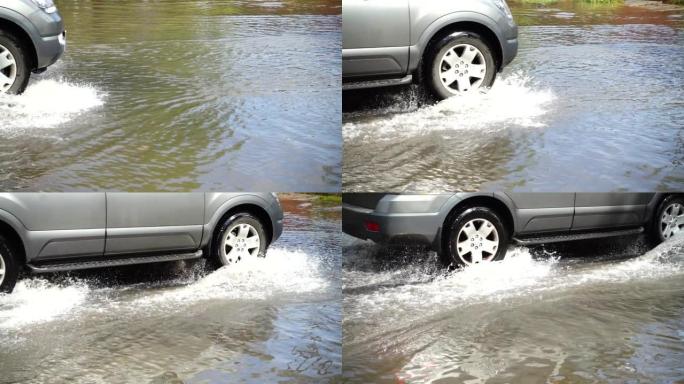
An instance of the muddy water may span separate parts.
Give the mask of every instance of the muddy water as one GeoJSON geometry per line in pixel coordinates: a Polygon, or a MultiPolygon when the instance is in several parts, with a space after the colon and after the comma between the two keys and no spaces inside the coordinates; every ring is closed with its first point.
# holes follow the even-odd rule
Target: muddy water
{"type": "Polygon", "coordinates": [[[684,151],[684,19],[684,8],[651,2],[629,2],[604,5],[563,1],[549,4],[511,3],[520,31],[520,49],[517,58],[504,70],[488,93],[457,97],[436,104],[422,96],[415,86],[383,90],[348,93],[344,95],[343,135],[344,141],[343,190],[348,191],[433,191],[495,189],[556,190],[676,189],[684,185],[683,155],[684,151]]]}
{"type": "Polygon", "coordinates": [[[68,46],[64,58],[42,75],[34,76],[25,94],[18,97],[0,96],[0,189],[57,190],[206,190],[325,191],[338,189],[340,181],[340,115],[341,21],[339,0],[237,1],[233,0],[156,2],[91,0],[57,2],[68,29],[68,46]]]}
{"type": "Polygon", "coordinates": [[[676,382],[684,377],[684,259],[684,236],[651,250],[640,240],[623,239],[578,242],[552,248],[513,248],[504,261],[446,274],[437,267],[436,256],[428,252],[411,249],[383,249],[345,236],[343,240],[343,337],[344,375],[351,382],[423,383],[457,383],[556,382],[560,383],[629,382],[676,382]]]}
{"type": "Polygon", "coordinates": [[[317,382],[339,375],[341,368],[341,321],[339,207],[303,200],[283,200],[287,216],[284,234],[269,251],[265,259],[212,272],[206,270],[201,262],[190,265],[175,263],[86,272],[70,275],[51,275],[44,278],[31,277],[21,280],[12,296],[0,296],[0,382],[63,383],[200,383],[275,382],[283,379],[298,382],[317,382]]]}

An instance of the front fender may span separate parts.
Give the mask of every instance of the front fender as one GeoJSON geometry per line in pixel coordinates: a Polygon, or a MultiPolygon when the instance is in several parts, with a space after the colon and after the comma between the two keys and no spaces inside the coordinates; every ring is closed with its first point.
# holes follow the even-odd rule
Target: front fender
{"type": "MultiPolygon", "coordinates": [[[[456,11],[444,15],[434,20],[425,15],[423,20],[417,19],[412,30],[410,53],[410,68],[413,70],[417,69],[428,45],[433,37],[441,30],[450,25],[461,22],[470,22],[479,24],[488,29],[496,36],[499,50],[503,50],[502,41],[505,41],[505,35],[497,23],[506,21],[496,20],[488,16],[484,13],[473,11],[456,11]]],[[[503,19],[503,14],[498,18],[503,19]]]]}
{"type": "Polygon", "coordinates": [[[217,193],[208,193],[206,198],[204,234],[202,241],[202,247],[207,246],[211,240],[211,236],[223,216],[232,209],[238,206],[247,204],[258,206],[267,212],[271,221],[271,226],[273,229],[273,242],[279,235],[279,224],[282,220],[282,211],[279,206],[274,208],[273,203],[256,193],[237,193],[233,194],[217,193]]]}

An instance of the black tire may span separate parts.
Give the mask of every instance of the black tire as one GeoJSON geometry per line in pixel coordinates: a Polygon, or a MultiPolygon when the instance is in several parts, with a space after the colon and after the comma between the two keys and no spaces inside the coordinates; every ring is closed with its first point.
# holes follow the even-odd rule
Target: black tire
{"type": "Polygon", "coordinates": [[[242,258],[232,259],[227,258],[226,251],[222,252],[221,248],[224,247],[223,240],[227,232],[234,230],[239,224],[246,224],[254,228],[259,237],[259,250],[255,257],[265,257],[267,247],[268,243],[264,226],[259,219],[248,213],[236,213],[223,222],[212,243],[212,253],[210,258],[215,267],[219,267],[240,262],[242,258]]]}
{"type": "Polygon", "coordinates": [[[0,237],[0,260],[1,258],[0,267],[4,266],[5,271],[4,276],[0,277],[2,280],[0,283],[0,293],[11,293],[13,290],[16,284],[19,272],[19,264],[17,263],[18,255],[12,244],[5,239],[1,234],[0,237]]]}
{"type": "MultiPolygon", "coordinates": [[[[20,94],[24,92],[28,84],[31,72],[31,68],[29,56],[27,51],[22,44],[21,41],[11,34],[0,29],[0,46],[4,46],[10,53],[13,56],[16,63],[16,77],[14,82],[10,88],[5,92],[11,94],[20,94]]],[[[4,88],[4,84],[0,84],[0,93],[4,88]]]]}
{"type": "Polygon", "coordinates": [[[656,210],[652,219],[648,234],[648,239],[651,244],[655,246],[665,241],[666,239],[663,233],[664,225],[661,221],[666,210],[674,204],[678,204],[682,207],[684,207],[684,196],[672,195],[667,197],[661,202],[656,210]]]}
{"type": "MultiPolygon", "coordinates": [[[[492,224],[495,230],[498,244],[495,247],[495,252],[486,256],[486,258],[483,251],[483,261],[495,261],[504,260],[509,242],[509,233],[503,222],[497,213],[489,208],[483,207],[469,207],[450,217],[445,225],[446,230],[444,234],[445,239],[441,257],[444,264],[448,266],[453,266],[457,267],[466,266],[468,263],[460,258],[458,252],[458,247],[459,235],[464,227],[473,220],[483,219],[492,224]]],[[[487,240],[494,241],[494,230],[487,238],[487,240]]]]}
{"type": "Polygon", "coordinates": [[[492,50],[485,41],[479,35],[469,32],[455,32],[443,38],[429,48],[424,61],[424,69],[426,72],[424,78],[429,89],[438,99],[445,99],[455,95],[443,84],[440,78],[441,60],[442,56],[450,49],[460,44],[468,44],[480,50],[486,66],[486,73],[479,88],[484,88],[491,87],[496,77],[496,65],[492,54],[492,50]]]}

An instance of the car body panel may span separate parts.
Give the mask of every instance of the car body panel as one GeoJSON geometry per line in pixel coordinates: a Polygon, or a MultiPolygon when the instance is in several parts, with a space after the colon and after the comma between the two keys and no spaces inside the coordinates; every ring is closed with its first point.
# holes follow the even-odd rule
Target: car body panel
{"type": "Polygon", "coordinates": [[[513,216],[516,223],[515,232],[522,234],[529,233],[552,232],[569,230],[572,225],[574,210],[575,193],[507,193],[514,207],[513,216]]]}
{"type": "Polygon", "coordinates": [[[465,0],[459,1],[437,0],[350,0],[343,2],[343,77],[348,80],[389,77],[400,77],[413,73],[418,69],[428,44],[436,34],[455,23],[465,22],[476,23],[485,28],[489,29],[498,41],[498,48],[502,55],[499,69],[511,62],[518,52],[517,27],[491,0],[465,0]]]}
{"type": "Polygon", "coordinates": [[[24,240],[28,260],[52,257],[91,256],[102,255],[104,251],[106,224],[105,193],[1,193],[0,198],[0,208],[15,217],[21,225],[17,230],[24,240]]]}
{"type": "Polygon", "coordinates": [[[410,27],[408,0],[344,0],[343,5],[343,73],[349,77],[376,75],[396,75],[407,72],[409,57],[410,27]]]}
{"type": "Polygon", "coordinates": [[[582,230],[622,226],[640,226],[645,220],[647,210],[647,206],[654,197],[655,193],[615,193],[611,194],[603,193],[577,193],[575,208],[575,213],[572,230],[582,230]]]}
{"type": "Polygon", "coordinates": [[[8,20],[22,29],[30,38],[33,44],[36,55],[36,69],[46,68],[56,62],[61,56],[65,49],[62,38],[65,38],[65,29],[62,17],[58,11],[48,14],[34,4],[29,0],[0,0],[0,20],[8,20]]]}
{"type": "Polygon", "coordinates": [[[666,195],[653,193],[511,193],[483,193],[427,194],[423,195],[413,194],[400,195],[394,194],[362,194],[356,197],[351,194],[343,194],[343,231],[353,236],[378,242],[392,242],[403,239],[429,244],[439,251],[442,227],[453,210],[463,204],[484,205],[471,199],[478,198],[480,202],[487,201],[488,205],[496,204],[505,206],[513,219],[512,236],[550,233],[551,234],[604,230],[614,228],[648,226],[659,203],[666,195]],[[369,232],[365,226],[366,221],[380,225],[378,232],[369,232]]]}
{"type": "Polygon", "coordinates": [[[106,259],[110,256],[136,254],[181,253],[198,249],[208,244],[215,228],[226,211],[244,204],[258,205],[269,216],[273,234],[270,244],[281,235],[283,228],[283,212],[277,197],[268,193],[96,193],[0,193],[0,222],[10,227],[20,238],[25,249],[27,263],[86,257],[97,257],[106,259]]]}
{"type": "Polygon", "coordinates": [[[163,193],[159,194],[141,193],[107,193],[107,238],[105,254],[121,254],[148,251],[159,252],[173,250],[195,250],[199,248],[202,240],[204,217],[204,193],[163,193]]]}

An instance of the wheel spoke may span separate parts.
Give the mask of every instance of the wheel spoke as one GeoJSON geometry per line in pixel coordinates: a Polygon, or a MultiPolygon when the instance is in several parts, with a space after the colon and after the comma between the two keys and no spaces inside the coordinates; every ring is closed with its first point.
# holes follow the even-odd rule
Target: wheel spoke
{"type": "Polygon", "coordinates": [[[482,244],[482,250],[491,254],[492,255],[496,254],[496,250],[498,246],[498,242],[489,240],[484,240],[482,244]]]}
{"type": "Polygon", "coordinates": [[[466,240],[457,244],[459,254],[463,255],[471,251],[472,250],[470,241],[466,240]]]}
{"type": "Polygon", "coordinates": [[[470,64],[474,60],[478,53],[474,46],[466,45],[460,57],[465,63],[470,64]]]}
{"type": "Polygon", "coordinates": [[[4,69],[13,65],[15,65],[15,61],[9,53],[8,51],[4,51],[0,53],[0,70],[4,69]]]}
{"type": "Polygon", "coordinates": [[[241,238],[245,238],[247,237],[249,232],[249,227],[246,225],[242,224],[239,226],[238,237],[241,238]]]}
{"type": "Polygon", "coordinates": [[[487,238],[491,233],[494,229],[494,226],[489,223],[483,223],[479,230],[478,231],[480,235],[484,238],[487,238]]]}
{"type": "Polygon", "coordinates": [[[474,263],[480,263],[482,260],[482,249],[480,248],[476,249],[473,249],[471,253],[471,262],[474,263]]]}
{"type": "Polygon", "coordinates": [[[457,77],[456,73],[450,68],[450,69],[441,73],[440,75],[443,82],[446,86],[450,86],[456,81],[457,77]]]}
{"type": "Polygon", "coordinates": [[[449,65],[450,69],[454,67],[458,58],[457,54],[456,54],[454,49],[452,48],[451,50],[447,51],[447,52],[443,57],[443,61],[447,63],[449,65]]]}
{"type": "Polygon", "coordinates": [[[684,214],[680,215],[675,218],[675,221],[678,226],[680,225],[684,225],[684,214]]]}
{"type": "Polygon", "coordinates": [[[458,77],[457,79],[459,91],[467,91],[470,87],[470,81],[469,77],[458,77]]]}
{"type": "Polygon", "coordinates": [[[473,223],[471,222],[469,223],[468,223],[463,227],[463,231],[466,235],[467,239],[471,239],[476,233],[477,231],[475,228],[473,223]]]}
{"type": "Polygon", "coordinates": [[[251,249],[256,248],[260,246],[260,240],[258,236],[247,237],[245,244],[247,249],[251,249]]]}
{"type": "Polygon", "coordinates": [[[233,247],[235,246],[236,242],[236,238],[234,234],[229,232],[228,237],[225,242],[225,244],[230,246],[233,247]]]}
{"type": "Polygon", "coordinates": [[[475,78],[480,79],[484,78],[486,73],[486,65],[482,64],[469,64],[469,75],[471,78],[475,78]]]}
{"type": "Polygon", "coordinates": [[[13,82],[13,80],[6,76],[2,73],[0,71],[0,86],[2,86],[6,84],[12,84],[13,82]]]}
{"type": "Polygon", "coordinates": [[[237,261],[237,259],[240,255],[241,252],[240,251],[239,252],[237,247],[233,247],[227,254],[228,261],[231,262],[237,261]]]}

